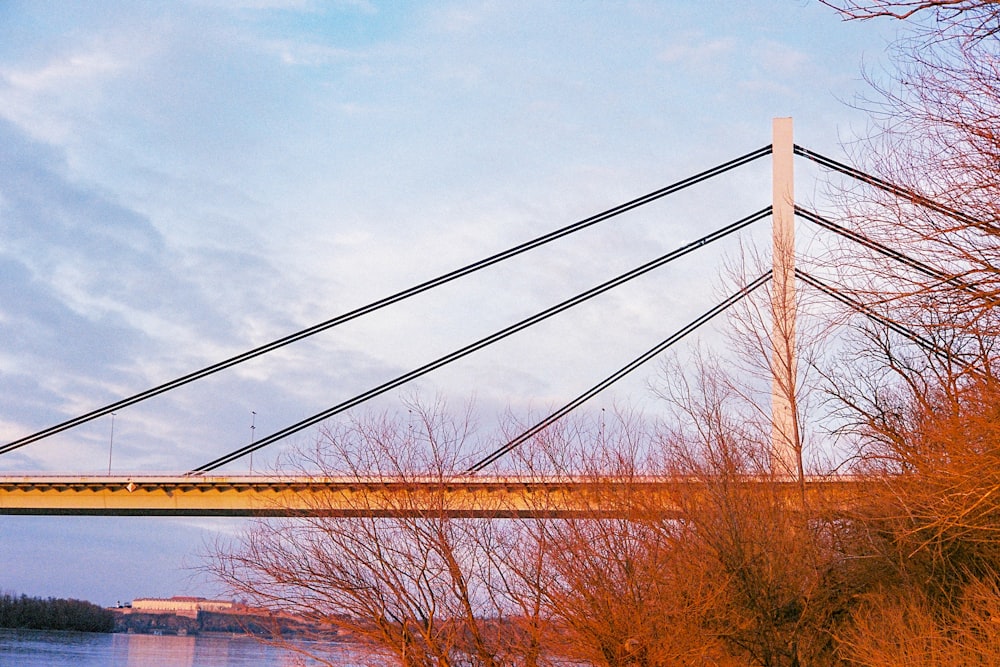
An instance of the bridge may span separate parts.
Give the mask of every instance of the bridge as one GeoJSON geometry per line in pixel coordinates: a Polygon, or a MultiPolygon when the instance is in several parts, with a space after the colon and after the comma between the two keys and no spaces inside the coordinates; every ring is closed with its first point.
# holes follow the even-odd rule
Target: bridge
{"type": "Polygon", "coordinates": [[[795,289],[799,282],[854,310],[930,352],[950,358],[949,352],[856,298],[795,266],[794,220],[799,218],[890,258],[935,281],[956,284],[952,276],[794,203],[794,160],[797,156],[938,213],[962,220],[965,216],[911,192],[793,143],[791,118],[775,119],[771,144],[608,210],[308,328],[0,446],[1,455],[198,380],[404,300],[770,155],[772,159],[772,204],[595,287],[356,396],[179,475],[67,475],[45,474],[0,475],[0,514],[188,516],[389,516],[441,512],[450,516],[572,516],[587,511],[622,512],[624,495],[638,491],[644,499],[653,499],[665,512],[676,506],[677,498],[703,482],[666,478],[615,479],[572,476],[498,476],[483,473],[491,465],[770,281],[772,326],[772,442],[770,482],[783,486],[788,494],[807,500],[824,488],[835,496],[857,483],[849,478],[809,478],[804,475],[799,434],[795,422],[795,289]],[[772,221],[772,270],[752,281],[618,370],[468,468],[450,477],[335,477],[316,475],[210,475],[219,468],[343,412],[734,233],[769,217],[772,221]]]}
{"type": "MultiPolygon", "coordinates": [[[[88,476],[56,475],[48,476],[3,476],[0,480],[0,514],[123,516],[214,516],[237,517],[316,516],[345,518],[445,516],[455,518],[486,518],[638,516],[648,512],[678,513],[681,501],[705,491],[706,481],[693,478],[564,476],[466,475],[447,477],[414,476],[405,478],[367,477],[327,477],[315,475],[228,475],[224,476],[156,475],[112,475],[88,476]]],[[[839,500],[853,496],[861,482],[847,475],[834,477],[806,477],[801,485],[799,480],[767,480],[779,496],[796,503],[804,490],[806,503],[812,507],[838,507],[839,500]]],[[[747,478],[741,482],[751,487],[766,480],[747,478]]]]}

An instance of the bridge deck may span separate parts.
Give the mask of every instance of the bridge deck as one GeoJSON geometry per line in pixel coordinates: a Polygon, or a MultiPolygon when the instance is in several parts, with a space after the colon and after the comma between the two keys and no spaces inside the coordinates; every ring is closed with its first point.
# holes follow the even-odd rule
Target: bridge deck
{"type": "MultiPolygon", "coordinates": [[[[624,479],[556,476],[458,476],[444,480],[438,477],[384,478],[255,475],[233,476],[151,475],[80,476],[76,475],[0,475],[0,514],[17,515],[192,516],[417,516],[436,513],[457,517],[576,516],[595,513],[622,514],[639,499],[642,505],[669,512],[678,508],[677,499],[705,483],[691,479],[645,477],[624,479]]],[[[820,493],[838,495],[857,483],[849,477],[809,478],[805,487],[810,498],[820,493]]],[[[789,498],[798,498],[799,484],[791,482],[775,482],[789,498]]],[[[746,484],[761,484],[762,479],[745,479],[746,484]]]]}

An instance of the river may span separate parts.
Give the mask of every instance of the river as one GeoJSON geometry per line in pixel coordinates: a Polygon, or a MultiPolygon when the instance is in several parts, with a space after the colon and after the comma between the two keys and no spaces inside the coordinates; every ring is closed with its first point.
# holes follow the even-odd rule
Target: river
{"type": "MultiPolygon", "coordinates": [[[[297,654],[261,643],[249,637],[203,636],[182,636],[59,632],[0,629],[0,666],[7,667],[277,667],[290,667],[303,664],[297,654]]],[[[352,664],[350,652],[344,648],[335,650],[336,657],[344,666],[352,664]]]]}

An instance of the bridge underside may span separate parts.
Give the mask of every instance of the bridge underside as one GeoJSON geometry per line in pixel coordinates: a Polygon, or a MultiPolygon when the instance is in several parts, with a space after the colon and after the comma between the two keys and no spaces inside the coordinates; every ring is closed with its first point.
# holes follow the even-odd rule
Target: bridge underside
{"type": "MultiPolygon", "coordinates": [[[[707,487],[703,481],[671,478],[598,479],[575,477],[504,477],[462,476],[453,478],[369,479],[304,476],[151,476],[0,476],[0,515],[30,515],[283,517],[294,516],[369,517],[401,517],[438,516],[491,518],[602,516],[638,515],[648,511],[674,513],[707,487]]],[[[807,501],[841,497],[856,484],[845,478],[807,480],[807,501]]],[[[802,496],[798,483],[747,478],[747,488],[770,482],[784,500],[794,502],[802,496]]]]}

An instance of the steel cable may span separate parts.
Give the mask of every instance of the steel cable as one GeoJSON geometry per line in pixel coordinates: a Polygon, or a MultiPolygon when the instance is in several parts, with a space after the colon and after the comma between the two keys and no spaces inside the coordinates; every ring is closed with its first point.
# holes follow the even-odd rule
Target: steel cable
{"type": "Polygon", "coordinates": [[[872,185],[889,193],[907,200],[920,206],[944,215],[968,225],[978,227],[994,227],[994,225],[978,220],[966,214],[934,201],[925,196],[903,187],[894,184],[795,144],[793,152],[832,170],[842,173],[862,182],[872,185]]]}
{"type": "Polygon", "coordinates": [[[772,207],[768,206],[725,227],[577,295],[411,371],[395,378],[341,403],[278,431],[255,442],[232,451],[192,470],[189,474],[199,474],[213,470],[360,404],[505,338],[666,264],[708,244],[724,237],[770,215],[772,207]]]}
{"type": "Polygon", "coordinates": [[[860,302],[845,295],[839,290],[826,284],[800,269],[795,269],[795,276],[807,284],[874,321],[899,334],[926,350],[936,355],[946,361],[955,362],[967,370],[977,372],[970,364],[957,357],[950,351],[928,340],[912,330],[876,312],[871,308],[860,302]]]}
{"type": "Polygon", "coordinates": [[[916,270],[924,275],[981,297],[987,296],[981,290],[955,276],[949,274],[868,238],[868,237],[837,224],[817,214],[795,205],[795,214],[843,237],[856,242],[887,257],[891,258],[916,270]]]}
{"type": "Polygon", "coordinates": [[[617,206],[480,260],[374,302],[193,372],[18,439],[0,447],[0,455],[169,391],[352,320],[490,266],[674,193],[746,164],[772,153],[769,145],[746,154],[617,206]]]}
{"type": "Polygon", "coordinates": [[[772,276],[769,271],[664,340],[567,404],[501,447],[466,469],[467,474],[477,473],[548,427],[585,402],[667,349],[764,284],[772,276]]]}

